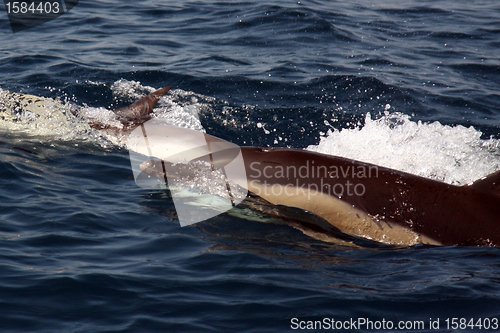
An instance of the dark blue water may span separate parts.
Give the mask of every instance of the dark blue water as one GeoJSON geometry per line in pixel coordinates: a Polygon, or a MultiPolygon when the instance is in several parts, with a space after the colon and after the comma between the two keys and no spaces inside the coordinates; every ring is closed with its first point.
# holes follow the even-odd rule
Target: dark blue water
{"type": "MultiPolygon", "coordinates": [[[[401,249],[372,246],[352,247],[321,242],[285,225],[256,223],[225,214],[190,227],[180,228],[171,197],[165,192],[140,189],[134,182],[126,149],[103,145],[91,140],[38,137],[6,127],[0,129],[0,327],[2,332],[293,332],[292,318],[309,320],[365,318],[374,321],[425,321],[425,328],[405,331],[434,332],[459,331],[446,326],[446,318],[498,318],[500,314],[500,251],[492,248],[424,247],[401,249]],[[428,321],[440,318],[439,328],[431,329],[428,321]]],[[[205,100],[208,107],[200,112],[200,119],[207,132],[239,144],[302,147],[318,144],[321,135],[331,127],[345,129],[362,126],[367,112],[381,116],[389,104],[392,111],[412,116],[412,120],[453,126],[473,126],[486,139],[500,140],[500,3],[496,1],[292,1],[243,2],[217,1],[141,1],[127,2],[110,0],[95,2],[81,1],[70,13],[39,27],[13,34],[4,11],[0,12],[0,87],[5,90],[68,100],[78,105],[111,107],[131,102],[113,95],[112,84],[123,79],[158,88],[169,85],[205,100]],[[271,133],[267,136],[257,124],[262,123],[271,133]],[[326,124],[334,113],[337,122],[326,124]]],[[[364,326],[349,331],[374,331],[364,326]]],[[[463,331],[479,331],[478,327],[467,327],[463,331]]]]}

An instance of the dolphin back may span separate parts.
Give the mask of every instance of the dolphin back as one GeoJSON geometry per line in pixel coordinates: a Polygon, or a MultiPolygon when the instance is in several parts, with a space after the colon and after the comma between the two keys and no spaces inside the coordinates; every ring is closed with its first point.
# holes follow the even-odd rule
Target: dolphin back
{"type": "Polygon", "coordinates": [[[465,187],[475,189],[480,191],[485,192],[491,193],[495,195],[500,196],[500,171],[497,171],[487,176],[476,181],[469,185],[465,185],[465,187]]]}

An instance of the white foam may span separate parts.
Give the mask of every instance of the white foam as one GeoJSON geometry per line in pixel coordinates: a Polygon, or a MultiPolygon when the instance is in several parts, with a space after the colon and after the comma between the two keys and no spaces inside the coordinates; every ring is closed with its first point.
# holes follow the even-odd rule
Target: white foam
{"type": "Polygon", "coordinates": [[[12,132],[19,132],[32,137],[37,137],[41,141],[44,137],[51,141],[54,137],[64,141],[83,139],[89,129],[88,125],[84,120],[77,117],[73,114],[75,106],[71,103],[30,95],[26,95],[13,93],[0,89],[0,129],[6,130],[12,132]]]}
{"type": "Polygon", "coordinates": [[[493,139],[481,140],[482,133],[472,127],[442,125],[440,122],[427,123],[411,121],[408,115],[396,113],[391,114],[387,113],[375,121],[367,113],[364,125],[353,129],[329,130],[321,139],[318,145],[312,145],[306,148],[309,150],[353,159],[391,168],[457,185],[466,184],[492,173],[500,168],[500,140],[493,139]]]}
{"type": "Polygon", "coordinates": [[[141,98],[155,91],[156,89],[152,87],[148,86],[143,86],[140,82],[122,79],[114,82],[111,87],[113,94],[116,99],[128,99],[132,101],[132,102],[141,98]]]}
{"type": "Polygon", "coordinates": [[[108,126],[113,127],[118,129],[122,129],[123,125],[118,119],[117,115],[113,111],[103,108],[86,107],[82,109],[82,113],[89,122],[102,124],[103,127],[108,126]]]}

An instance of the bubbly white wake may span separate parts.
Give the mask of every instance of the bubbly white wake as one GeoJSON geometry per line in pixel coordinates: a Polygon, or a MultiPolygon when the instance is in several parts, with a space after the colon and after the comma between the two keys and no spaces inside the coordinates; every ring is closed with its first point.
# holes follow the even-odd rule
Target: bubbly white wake
{"type": "Polygon", "coordinates": [[[408,115],[396,113],[392,114],[387,113],[375,121],[367,113],[364,125],[353,129],[329,130],[321,139],[318,145],[312,145],[306,148],[312,151],[349,158],[399,170],[452,184],[461,185],[466,184],[492,173],[500,168],[500,140],[493,139],[481,140],[482,133],[472,127],[442,125],[438,122],[428,123],[411,121],[408,115]]]}
{"type": "Polygon", "coordinates": [[[65,141],[81,139],[83,134],[90,128],[84,120],[79,118],[74,115],[75,106],[68,102],[35,96],[15,93],[0,89],[0,130],[11,132],[17,132],[25,134],[32,137],[56,137],[65,141]]]}

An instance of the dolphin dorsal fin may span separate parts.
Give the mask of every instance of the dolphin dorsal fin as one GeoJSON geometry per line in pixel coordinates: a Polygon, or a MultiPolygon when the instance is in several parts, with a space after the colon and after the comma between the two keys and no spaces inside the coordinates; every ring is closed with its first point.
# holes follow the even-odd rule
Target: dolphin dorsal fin
{"type": "Polygon", "coordinates": [[[471,188],[485,192],[491,192],[497,195],[500,195],[500,170],[499,170],[485,177],[478,180],[477,180],[471,184],[465,186],[469,186],[471,188]]]}
{"type": "Polygon", "coordinates": [[[156,91],[141,99],[128,106],[112,110],[121,117],[131,119],[138,118],[142,118],[149,115],[162,96],[166,94],[172,87],[166,87],[156,91]]]}

